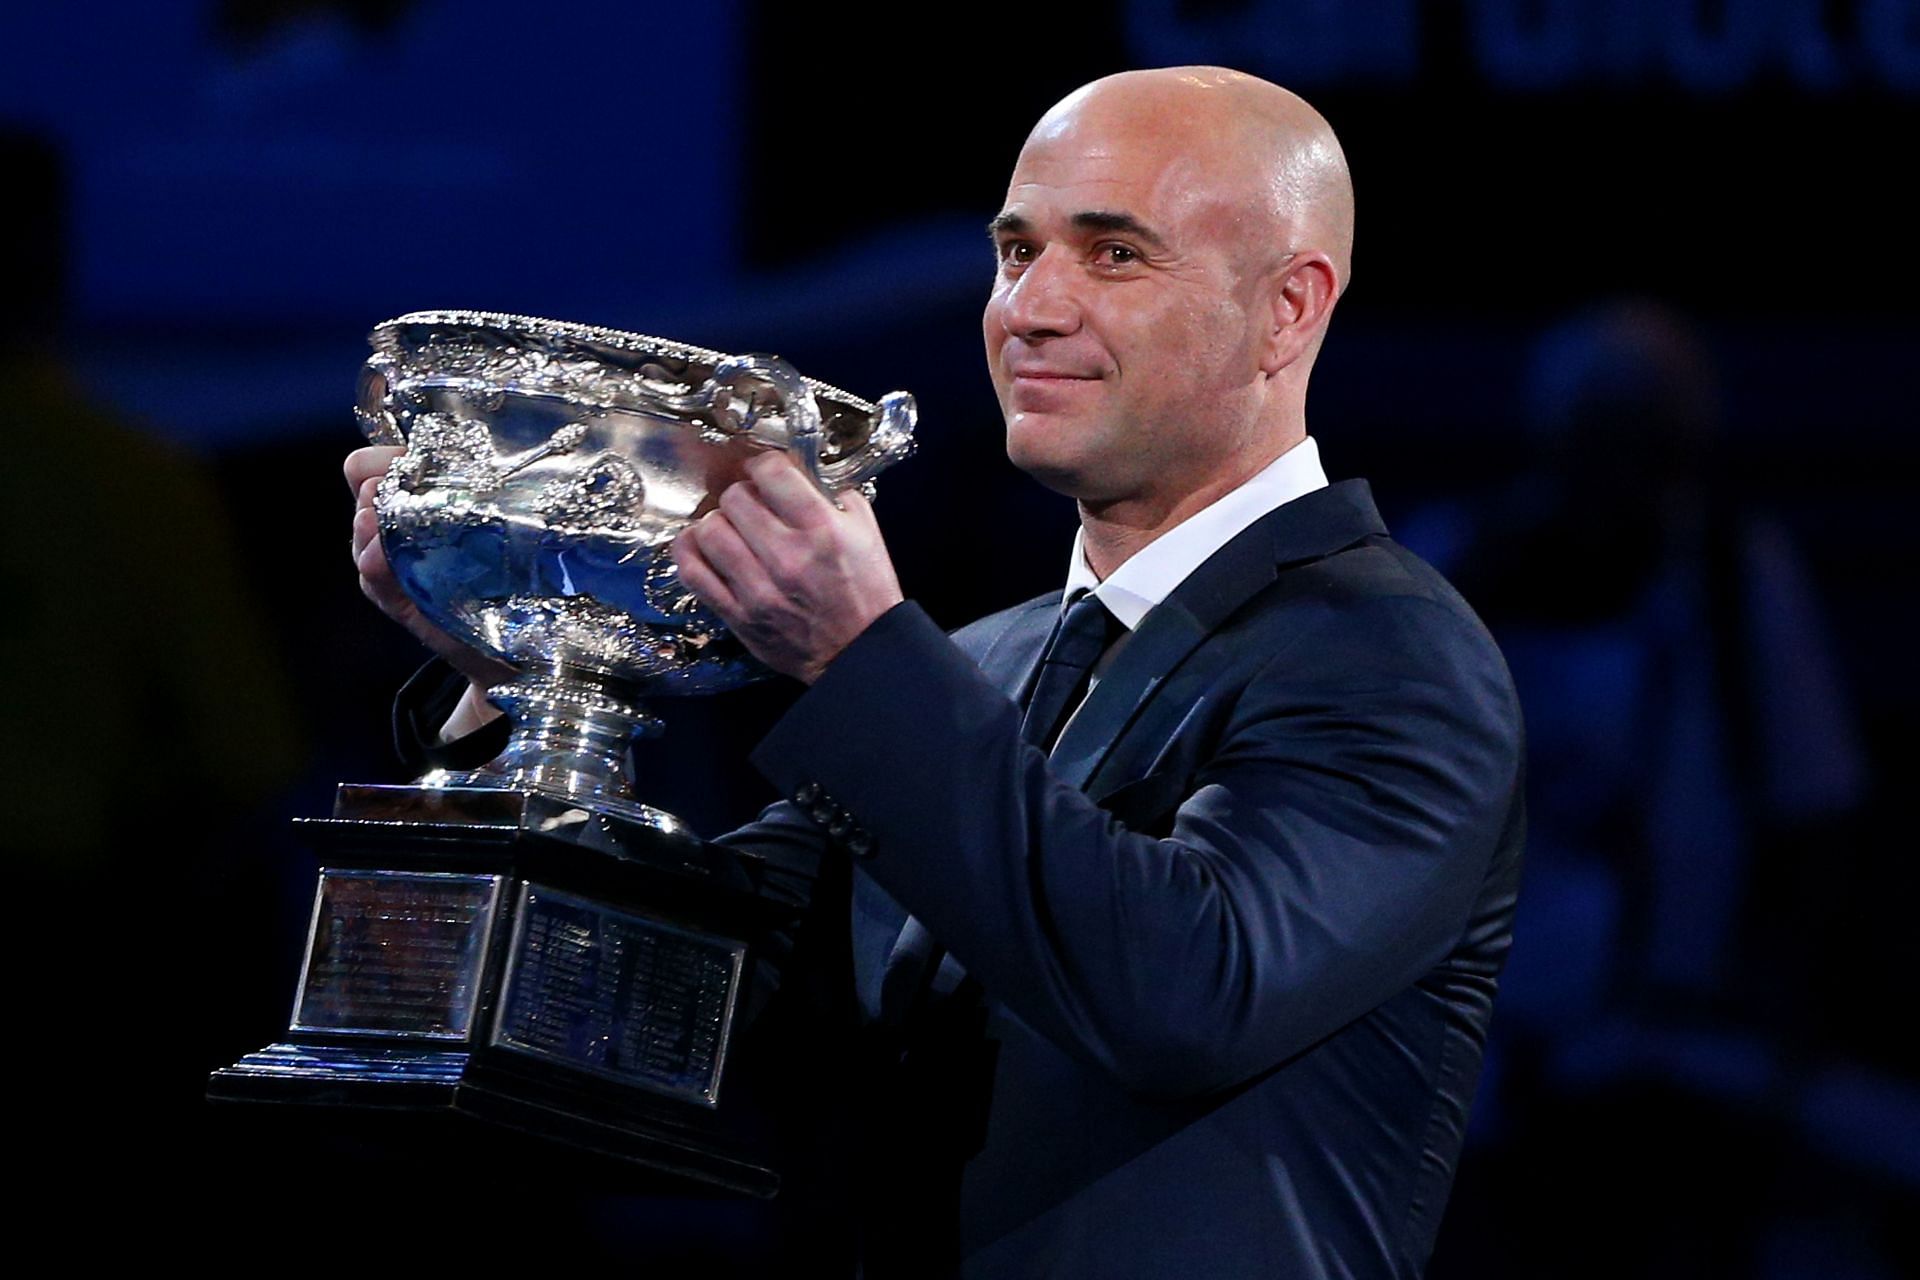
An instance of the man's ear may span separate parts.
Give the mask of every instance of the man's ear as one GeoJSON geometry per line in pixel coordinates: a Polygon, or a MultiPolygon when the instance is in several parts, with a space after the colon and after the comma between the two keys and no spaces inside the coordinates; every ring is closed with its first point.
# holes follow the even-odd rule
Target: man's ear
{"type": "Polygon", "coordinates": [[[1342,285],[1327,253],[1314,250],[1294,253],[1278,268],[1270,285],[1272,320],[1261,355],[1260,369],[1271,376],[1315,353],[1342,285]]]}

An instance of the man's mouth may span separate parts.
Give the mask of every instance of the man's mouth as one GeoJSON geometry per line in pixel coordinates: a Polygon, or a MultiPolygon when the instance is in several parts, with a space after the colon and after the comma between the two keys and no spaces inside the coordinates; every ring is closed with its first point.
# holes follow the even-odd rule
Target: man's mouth
{"type": "Polygon", "coordinates": [[[1013,381],[1049,382],[1095,381],[1100,379],[1100,374],[1048,368],[1017,368],[1008,370],[1013,381]]]}
{"type": "Polygon", "coordinates": [[[1101,385],[1102,379],[1097,375],[1053,369],[1028,368],[1010,371],[1011,376],[1007,384],[1005,407],[1010,410],[1043,413],[1066,410],[1083,402],[1084,394],[1101,385]]]}

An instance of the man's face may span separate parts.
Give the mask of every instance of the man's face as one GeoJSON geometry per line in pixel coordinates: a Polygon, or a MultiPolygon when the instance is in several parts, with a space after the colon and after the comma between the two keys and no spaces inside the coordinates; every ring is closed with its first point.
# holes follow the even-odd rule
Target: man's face
{"type": "Polygon", "coordinates": [[[1246,243],[1264,226],[1218,161],[1201,158],[1214,148],[1181,146],[1145,123],[1082,118],[1031,138],[1016,167],[1003,210],[993,223],[999,268],[982,322],[990,371],[1006,419],[1008,456],[1046,485],[1094,506],[1133,500],[1176,501],[1214,479],[1247,444],[1258,401],[1258,338],[1261,331],[1260,271],[1247,269],[1260,247],[1246,243]]]}

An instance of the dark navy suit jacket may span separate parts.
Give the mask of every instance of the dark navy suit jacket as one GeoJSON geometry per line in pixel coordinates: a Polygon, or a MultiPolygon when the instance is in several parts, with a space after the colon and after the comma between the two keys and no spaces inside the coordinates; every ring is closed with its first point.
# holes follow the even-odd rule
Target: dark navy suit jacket
{"type": "Polygon", "coordinates": [[[1524,828],[1519,708],[1503,661],[1479,620],[1435,571],[1388,538],[1364,482],[1346,481],[1286,503],[1232,539],[1140,622],[1049,756],[1022,741],[1020,705],[1060,605],[1056,594],[989,617],[948,638],[913,604],[895,607],[840,655],[759,746],[754,763],[790,797],[729,841],[826,842],[850,854],[860,876],[850,940],[867,997],[909,909],[971,976],[953,993],[936,989],[883,1055],[901,1077],[885,1094],[877,1185],[896,1189],[885,1215],[922,1196],[957,1195],[958,1249],[966,1276],[1404,1277],[1421,1273],[1453,1176],[1511,924],[1524,828]],[[956,1190],[914,1159],[932,1133],[965,1135],[949,1155],[967,1159],[956,1190]],[[984,1134],[965,1120],[984,1108],[984,1134]]]}

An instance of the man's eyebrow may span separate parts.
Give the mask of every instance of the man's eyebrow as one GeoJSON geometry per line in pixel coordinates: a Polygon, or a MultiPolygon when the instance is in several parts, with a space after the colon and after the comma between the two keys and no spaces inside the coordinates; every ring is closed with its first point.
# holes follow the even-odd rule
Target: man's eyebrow
{"type": "Polygon", "coordinates": [[[1155,249],[1165,249],[1165,241],[1149,227],[1129,213],[1093,210],[1074,214],[1071,219],[1072,224],[1080,229],[1123,233],[1142,241],[1155,249]]]}
{"type": "MultiPolygon", "coordinates": [[[[1123,212],[1089,210],[1076,213],[1069,218],[1072,225],[1081,230],[1117,232],[1129,235],[1156,249],[1166,249],[1164,239],[1133,215],[1123,212]]],[[[987,228],[989,235],[995,238],[1005,235],[1024,235],[1030,232],[1031,224],[1025,216],[1014,212],[1003,212],[989,222],[987,228]]]]}
{"type": "Polygon", "coordinates": [[[1028,231],[1030,223],[1021,215],[1010,212],[1001,212],[986,225],[989,236],[996,238],[1004,234],[1023,234],[1028,231]]]}

